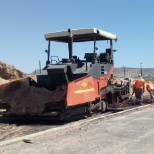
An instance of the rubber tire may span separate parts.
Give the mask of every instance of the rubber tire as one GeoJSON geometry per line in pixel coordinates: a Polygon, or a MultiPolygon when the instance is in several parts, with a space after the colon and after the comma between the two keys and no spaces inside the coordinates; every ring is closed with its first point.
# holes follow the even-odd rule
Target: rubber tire
{"type": "Polygon", "coordinates": [[[102,113],[106,111],[107,107],[107,103],[105,101],[101,101],[101,111],[102,113]]]}

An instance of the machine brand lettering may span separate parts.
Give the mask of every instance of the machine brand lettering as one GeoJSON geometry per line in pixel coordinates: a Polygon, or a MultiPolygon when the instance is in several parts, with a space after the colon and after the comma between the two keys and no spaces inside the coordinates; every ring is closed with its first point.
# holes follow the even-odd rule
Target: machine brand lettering
{"type": "Polygon", "coordinates": [[[90,89],[77,90],[73,92],[76,94],[85,93],[86,92],[90,92],[94,91],[94,88],[88,88],[90,89]]]}

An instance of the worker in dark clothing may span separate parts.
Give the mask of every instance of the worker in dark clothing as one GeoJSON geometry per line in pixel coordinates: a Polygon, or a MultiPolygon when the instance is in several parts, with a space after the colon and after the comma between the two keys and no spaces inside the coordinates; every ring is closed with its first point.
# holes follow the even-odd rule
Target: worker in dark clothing
{"type": "Polygon", "coordinates": [[[154,89],[153,85],[151,81],[148,81],[147,86],[146,84],[146,89],[149,93],[151,98],[151,102],[153,102],[154,100],[154,89]]]}
{"type": "Polygon", "coordinates": [[[142,105],[143,101],[143,94],[145,90],[145,82],[143,78],[142,78],[140,74],[139,74],[137,79],[135,83],[135,93],[136,101],[136,105],[142,105]]]}

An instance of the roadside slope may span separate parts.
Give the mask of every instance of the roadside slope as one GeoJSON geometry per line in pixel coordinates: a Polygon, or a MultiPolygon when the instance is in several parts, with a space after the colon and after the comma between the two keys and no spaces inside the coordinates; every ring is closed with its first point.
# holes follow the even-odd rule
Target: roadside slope
{"type": "Polygon", "coordinates": [[[14,66],[0,61],[0,84],[5,83],[13,79],[16,79],[26,77],[26,74],[25,74],[21,71],[15,68],[14,66]]]}

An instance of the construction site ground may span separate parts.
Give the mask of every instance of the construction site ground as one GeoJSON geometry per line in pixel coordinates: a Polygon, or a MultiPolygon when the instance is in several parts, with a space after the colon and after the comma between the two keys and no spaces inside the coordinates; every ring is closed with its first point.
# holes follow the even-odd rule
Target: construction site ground
{"type": "MultiPolygon", "coordinates": [[[[29,153],[30,154],[34,153],[39,154],[43,153],[48,154],[52,153],[57,154],[94,154],[92,153],[102,154],[103,153],[108,154],[112,153],[117,154],[146,154],[154,154],[154,132],[153,134],[154,123],[153,119],[154,115],[154,104],[146,104],[146,103],[142,106],[129,106],[129,104],[124,105],[128,110],[110,114],[109,112],[101,114],[96,115],[89,118],[67,123],[47,121],[47,122],[34,121],[32,120],[27,122],[23,120],[18,121],[10,121],[0,120],[0,154],[25,154],[29,153]]],[[[5,83],[9,81],[14,79],[26,77],[25,74],[17,70],[13,67],[7,64],[0,62],[0,72],[3,76],[0,77],[0,84],[5,83]]],[[[149,100],[149,95],[146,91],[144,94],[144,100],[149,100]]]]}
{"type": "MultiPolygon", "coordinates": [[[[34,133],[35,133],[49,129],[61,126],[62,125],[66,125],[71,122],[63,121],[54,121],[46,119],[39,119],[38,117],[34,118],[35,117],[24,118],[20,117],[18,118],[8,117],[2,118],[0,114],[0,142],[7,140],[13,139],[19,137],[23,137],[21,136],[28,135],[34,133]]],[[[139,107],[137,105],[133,105],[133,103],[135,100],[135,98],[134,97],[132,101],[127,101],[123,104],[119,106],[120,110],[116,108],[112,109],[112,108],[106,112],[102,114],[104,116],[112,115],[113,113],[118,112],[124,109],[127,109],[139,107]]],[[[101,113],[99,112],[97,112],[93,114],[89,117],[88,115],[87,119],[93,119],[93,118],[101,116],[101,113]]],[[[144,94],[144,101],[149,100],[150,97],[148,93],[146,91],[144,94]]],[[[147,104],[146,102],[145,105],[147,104]]]]}
{"type": "Polygon", "coordinates": [[[15,139],[7,141],[0,142],[0,153],[5,154],[19,153],[20,154],[35,153],[39,154],[44,153],[49,154],[47,153],[62,154],[60,153],[67,154],[91,154],[96,153],[103,154],[101,153],[110,154],[143,154],[154,154],[154,134],[153,130],[154,126],[154,119],[153,121],[154,113],[154,106],[152,103],[151,105],[141,106],[137,107],[136,109],[115,113],[115,115],[106,117],[102,115],[98,117],[90,119],[86,119],[78,121],[62,126],[50,129],[45,131],[15,139]]]}

